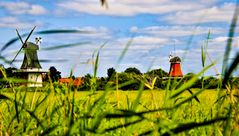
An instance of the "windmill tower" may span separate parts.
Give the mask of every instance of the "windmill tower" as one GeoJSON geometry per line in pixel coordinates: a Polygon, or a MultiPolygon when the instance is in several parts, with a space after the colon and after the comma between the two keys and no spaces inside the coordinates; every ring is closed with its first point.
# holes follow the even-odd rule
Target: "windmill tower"
{"type": "Polygon", "coordinates": [[[12,64],[15,60],[18,55],[21,51],[23,48],[24,52],[24,59],[22,64],[20,70],[15,71],[13,72],[20,73],[21,77],[22,78],[27,79],[27,87],[42,87],[42,75],[43,73],[47,73],[46,71],[42,71],[41,66],[39,62],[37,54],[37,50],[39,50],[39,44],[40,39],[36,38],[36,43],[28,42],[28,40],[33,32],[35,28],[35,26],[31,31],[28,36],[24,42],[23,41],[17,29],[16,28],[17,34],[22,44],[22,46],[18,52],[15,56],[11,63],[12,64]]]}
{"type": "Polygon", "coordinates": [[[181,68],[181,59],[177,56],[171,56],[170,54],[170,61],[169,59],[170,65],[169,76],[172,77],[183,77],[183,74],[181,68]]]}
{"type": "Polygon", "coordinates": [[[184,76],[183,75],[181,68],[181,61],[180,57],[176,56],[175,45],[176,40],[174,40],[174,50],[173,55],[169,55],[170,68],[169,73],[169,77],[175,77],[179,78],[184,76]]]}

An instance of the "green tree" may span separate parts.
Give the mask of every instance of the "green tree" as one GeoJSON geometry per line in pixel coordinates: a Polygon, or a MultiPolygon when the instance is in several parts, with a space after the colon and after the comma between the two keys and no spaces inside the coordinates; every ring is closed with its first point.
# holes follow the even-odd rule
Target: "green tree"
{"type": "Polygon", "coordinates": [[[52,65],[49,69],[49,75],[52,81],[53,82],[57,82],[61,77],[61,72],[60,72],[53,66],[52,65]]]}
{"type": "Polygon", "coordinates": [[[118,73],[118,81],[119,85],[122,84],[126,83],[127,82],[131,82],[131,83],[125,86],[121,87],[120,88],[120,89],[125,90],[138,90],[140,86],[142,78],[142,75],[139,75],[134,73],[130,73],[122,72],[123,73],[118,73]]]}
{"type": "Polygon", "coordinates": [[[204,84],[205,88],[211,89],[215,89],[215,88],[219,87],[219,83],[220,83],[219,79],[218,79],[214,77],[210,76],[211,77],[206,77],[204,80],[204,84]]]}
{"type": "Polygon", "coordinates": [[[157,77],[161,78],[164,77],[168,77],[168,73],[165,71],[161,69],[156,69],[149,71],[146,73],[144,74],[147,75],[152,78],[157,77]]]}
{"type": "Polygon", "coordinates": [[[109,68],[107,71],[107,76],[108,74],[107,80],[109,81],[110,80],[114,80],[115,74],[116,76],[116,70],[112,67],[113,68],[109,68]]]}
{"type": "Polygon", "coordinates": [[[90,90],[91,86],[91,79],[92,77],[89,73],[87,74],[83,77],[82,78],[83,82],[84,82],[82,86],[80,86],[80,90],[90,90]]]}
{"type": "Polygon", "coordinates": [[[133,73],[138,75],[142,75],[143,74],[139,71],[141,70],[138,70],[138,69],[134,67],[129,67],[131,68],[128,68],[123,72],[128,73],[133,73]]]}

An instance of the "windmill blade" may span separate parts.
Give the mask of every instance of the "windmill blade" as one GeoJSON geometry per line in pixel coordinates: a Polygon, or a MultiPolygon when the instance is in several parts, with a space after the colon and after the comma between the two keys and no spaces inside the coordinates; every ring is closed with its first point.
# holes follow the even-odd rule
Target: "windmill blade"
{"type": "Polygon", "coordinates": [[[35,25],[34,27],[29,34],[24,43],[25,45],[27,41],[30,37],[36,27],[35,25]]]}
{"type": "Polygon", "coordinates": [[[10,65],[14,62],[16,58],[21,51],[23,47],[24,46],[22,46],[15,56],[14,58],[10,63],[10,65]]]}
{"type": "Polygon", "coordinates": [[[21,43],[24,44],[24,43],[17,29],[16,30],[17,34],[19,39],[20,39],[21,43]]]}
{"type": "MultiPolygon", "coordinates": [[[[12,64],[18,55],[21,51],[24,46],[27,42],[27,41],[30,37],[36,27],[35,25],[34,27],[29,34],[22,46],[15,56],[13,60],[11,61],[10,66],[12,64]]],[[[20,35],[19,36],[20,38],[20,35]]],[[[22,39],[21,40],[22,42],[22,39]]]]}

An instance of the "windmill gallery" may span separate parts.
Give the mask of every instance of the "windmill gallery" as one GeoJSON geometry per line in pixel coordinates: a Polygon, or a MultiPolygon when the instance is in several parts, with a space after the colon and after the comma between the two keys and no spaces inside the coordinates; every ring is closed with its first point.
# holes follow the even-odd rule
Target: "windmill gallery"
{"type": "MultiPolygon", "coordinates": [[[[14,63],[14,62],[16,58],[23,49],[24,51],[24,58],[21,65],[20,69],[15,70],[11,71],[17,75],[16,77],[20,79],[24,79],[28,82],[21,83],[24,85],[28,87],[43,87],[43,77],[46,77],[50,71],[42,70],[39,59],[38,60],[37,50],[39,50],[39,46],[41,43],[41,38],[39,37],[35,38],[35,43],[31,42],[28,42],[28,40],[32,34],[36,27],[36,25],[30,32],[24,42],[23,40],[17,29],[16,28],[17,35],[22,45],[20,49],[17,53],[13,59],[10,64],[14,63]]],[[[177,79],[183,77],[182,71],[180,66],[181,60],[178,56],[174,56],[170,55],[170,59],[169,62],[171,63],[168,77],[164,77],[163,79],[173,78],[177,79]]],[[[69,78],[64,78],[58,79],[60,83],[76,85],[77,86],[78,86],[84,83],[83,82],[79,77],[75,79],[69,78]]]]}

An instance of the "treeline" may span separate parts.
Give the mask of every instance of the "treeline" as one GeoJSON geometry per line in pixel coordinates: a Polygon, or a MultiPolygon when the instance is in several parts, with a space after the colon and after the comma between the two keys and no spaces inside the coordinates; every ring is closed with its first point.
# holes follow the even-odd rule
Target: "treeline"
{"type": "MultiPolygon", "coordinates": [[[[143,73],[138,69],[134,67],[131,67],[126,69],[126,70],[122,72],[118,72],[113,68],[109,68],[107,71],[107,77],[94,77],[88,73],[80,79],[84,82],[84,83],[76,88],[79,90],[105,90],[106,88],[113,89],[126,90],[130,90],[149,89],[175,89],[179,87],[187,82],[191,79],[197,76],[193,73],[189,73],[185,75],[181,78],[169,78],[169,74],[165,71],[161,69],[156,69],[143,73]]],[[[221,87],[226,87],[221,85],[220,79],[212,76],[207,76],[205,77],[199,77],[194,83],[191,87],[194,88],[200,88],[215,89],[221,87]]],[[[49,68],[49,73],[46,74],[43,79],[45,83],[50,81],[54,82],[58,85],[58,81],[61,77],[61,73],[53,66],[49,68]]],[[[13,70],[18,70],[15,68],[6,68],[6,69],[2,67],[8,77],[19,77],[19,75],[15,75],[18,73],[13,73],[13,70]]],[[[239,77],[231,77],[229,81],[230,85],[239,88],[239,77]]],[[[8,83],[4,80],[2,71],[0,74],[0,87],[6,87],[8,83]]],[[[69,78],[75,78],[73,76],[69,78]]]]}
{"type": "MultiPolygon", "coordinates": [[[[99,90],[105,90],[107,87],[110,88],[122,90],[139,90],[140,88],[147,89],[175,89],[179,87],[183,84],[184,84],[194,77],[196,77],[197,76],[193,73],[189,73],[185,75],[181,78],[169,78],[169,74],[165,71],[161,69],[156,69],[149,71],[145,73],[141,73],[137,68],[131,67],[132,68],[128,68],[123,72],[118,73],[114,68],[109,68],[107,71],[107,77],[94,78],[89,74],[88,74],[81,78],[84,82],[84,84],[80,86],[79,90],[89,90],[93,88],[91,87],[95,87],[92,89],[99,90]]],[[[211,76],[204,76],[206,77],[201,77],[197,78],[196,82],[190,87],[195,88],[200,88],[215,89],[221,87],[225,88],[225,86],[221,86],[221,82],[219,78],[211,76]]],[[[234,77],[229,80],[230,84],[238,88],[239,88],[239,79],[238,77],[234,77]]]]}

